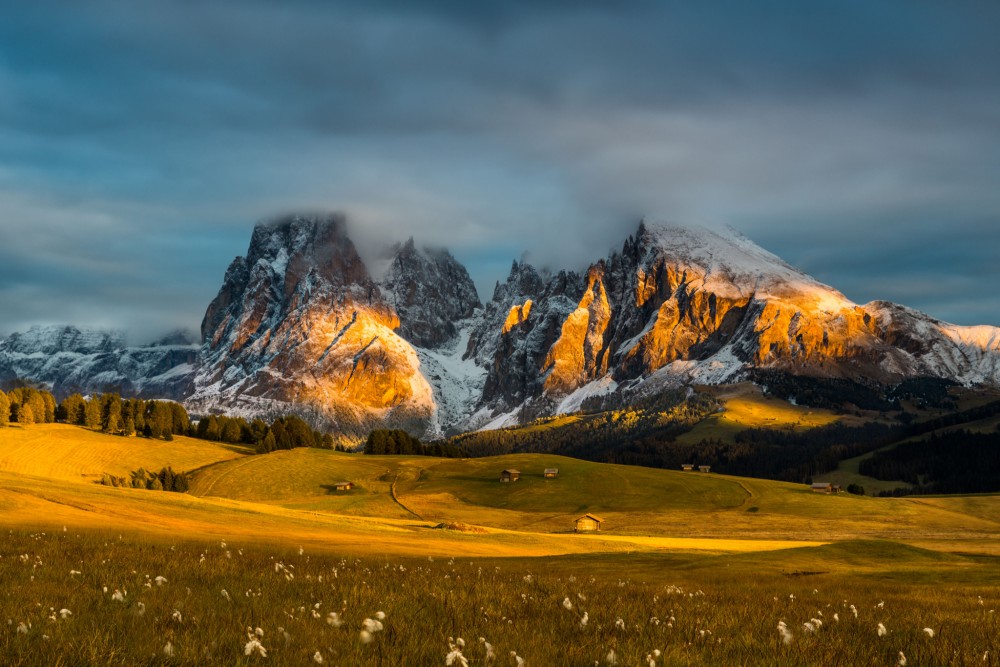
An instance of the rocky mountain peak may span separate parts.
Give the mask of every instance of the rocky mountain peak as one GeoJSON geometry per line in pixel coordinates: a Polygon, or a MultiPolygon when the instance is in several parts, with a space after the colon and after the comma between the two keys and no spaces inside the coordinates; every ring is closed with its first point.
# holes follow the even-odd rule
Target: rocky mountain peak
{"type": "Polygon", "coordinates": [[[475,286],[466,269],[446,249],[417,248],[412,236],[407,242],[397,247],[385,275],[379,284],[389,304],[395,309],[400,321],[399,335],[416,346],[437,349],[453,341],[458,333],[458,323],[471,317],[481,305],[475,286]]]}

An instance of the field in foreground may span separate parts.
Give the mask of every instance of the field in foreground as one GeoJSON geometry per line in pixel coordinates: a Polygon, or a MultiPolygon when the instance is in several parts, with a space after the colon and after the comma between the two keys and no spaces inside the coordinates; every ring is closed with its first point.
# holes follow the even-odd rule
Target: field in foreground
{"type": "Polygon", "coordinates": [[[74,427],[36,426],[0,437],[0,664],[220,664],[434,665],[459,648],[470,665],[540,665],[899,664],[901,651],[909,664],[1000,665],[1000,514],[997,496],[890,499],[817,495],[800,485],[725,476],[609,465],[536,454],[468,460],[350,455],[320,450],[296,450],[255,457],[208,443],[162,443],[106,436],[74,427]],[[180,456],[198,466],[191,495],[107,487],[90,482],[106,464],[128,469],[174,463],[180,456]],[[584,511],[604,515],[608,529],[597,535],[573,535],[570,520],[584,511]],[[497,471],[517,466],[525,475],[515,484],[500,484],[497,471]],[[340,495],[330,485],[345,478],[358,488],[340,495]],[[541,469],[559,467],[558,479],[545,480],[541,469]]]}
{"type": "Polygon", "coordinates": [[[1000,563],[997,559],[950,556],[886,542],[851,542],[762,554],[728,556],[612,554],[533,559],[335,557],[298,549],[215,542],[141,541],[98,532],[62,530],[47,534],[9,531],[0,545],[0,617],[11,620],[0,630],[0,651],[5,665],[107,664],[446,665],[446,654],[459,649],[471,665],[789,665],[898,665],[903,655],[910,665],[1000,665],[1000,563]]]}

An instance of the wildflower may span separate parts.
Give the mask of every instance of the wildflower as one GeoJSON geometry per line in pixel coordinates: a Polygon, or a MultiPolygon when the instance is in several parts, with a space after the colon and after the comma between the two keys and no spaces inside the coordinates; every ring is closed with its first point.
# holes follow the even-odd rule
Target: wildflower
{"type": "Polygon", "coordinates": [[[124,597],[123,593],[119,589],[115,589],[114,593],[112,595],[112,600],[120,602],[124,602],[124,597]]]}
{"type": "Polygon", "coordinates": [[[625,631],[626,627],[625,623],[621,617],[617,617],[615,623],[615,627],[620,630],[625,631]]]}
{"type": "Polygon", "coordinates": [[[18,626],[16,632],[18,634],[28,634],[28,630],[29,630],[28,626],[23,622],[21,622],[18,626]]]}
{"type": "Polygon", "coordinates": [[[171,642],[169,641],[163,646],[163,653],[166,657],[170,658],[174,656],[175,650],[171,642]]]}
{"type": "Polygon", "coordinates": [[[858,612],[855,606],[853,604],[849,607],[856,619],[858,616],[858,612]]]}
{"type": "Polygon", "coordinates": [[[618,659],[615,651],[611,648],[605,658],[606,665],[613,667],[618,665],[618,659]]]}
{"type": "Polygon", "coordinates": [[[877,634],[879,637],[883,637],[887,634],[887,630],[883,623],[878,623],[877,628],[877,634]]]}
{"type": "Polygon", "coordinates": [[[183,623],[183,619],[182,615],[180,611],[176,609],[174,609],[171,618],[179,623],[183,623]]]}
{"type": "Polygon", "coordinates": [[[833,618],[835,622],[839,622],[839,615],[838,613],[834,613],[833,618]]]}
{"type": "Polygon", "coordinates": [[[907,664],[907,660],[905,655],[901,650],[898,653],[898,663],[897,663],[899,667],[905,667],[907,664]]]}
{"type": "Polygon", "coordinates": [[[252,634],[248,634],[248,641],[244,647],[244,655],[249,656],[255,653],[261,657],[267,657],[267,650],[261,643],[256,635],[252,634]]]}
{"type": "Polygon", "coordinates": [[[340,628],[343,623],[339,616],[336,612],[330,612],[327,616],[326,622],[330,625],[336,628],[340,628]]]}
{"type": "Polygon", "coordinates": [[[137,603],[135,613],[139,616],[143,616],[145,612],[146,608],[144,603],[140,601],[137,603]]]}
{"type": "Polygon", "coordinates": [[[884,601],[880,601],[876,606],[880,609],[884,608],[884,601]]]}
{"type": "Polygon", "coordinates": [[[371,633],[366,630],[361,630],[359,636],[360,641],[364,644],[367,644],[371,642],[373,638],[371,633]]]}
{"type": "Polygon", "coordinates": [[[580,623],[580,627],[582,628],[587,626],[589,619],[589,614],[585,611],[583,615],[581,618],[580,623]]]}
{"type": "Polygon", "coordinates": [[[313,662],[317,664],[323,664],[324,661],[322,656],[320,652],[316,651],[312,657],[313,662]]]}
{"type": "Polygon", "coordinates": [[[304,553],[304,549],[303,547],[299,547],[298,552],[298,553],[301,557],[304,553]]]}
{"type": "Polygon", "coordinates": [[[524,667],[525,663],[524,659],[518,656],[516,652],[512,650],[510,654],[515,660],[517,667],[524,667]]]}
{"type": "Polygon", "coordinates": [[[168,581],[165,577],[161,576],[157,576],[154,580],[157,586],[162,586],[166,583],[168,583],[168,581]]]}
{"type": "Polygon", "coordinates": [[[377,611],[375,614],[375,618],[380,621],[385,620],[386,616],[386,614],[382,611],[377,611]]]}
{"type": "Polygon", "coordinates": [[[485,660],[488,661],[495,659],[495,655],[493,647],[484,637],[480,637],[479,642],[484,645],[485,655],[485,660]]]}
{"type": "Polygon", "coordinates": [[[464,644],[460,637],[458,641],[462,642],[462,646],[452,642],[451,638],[449,638],[449,653],[446,654],[445,661],[446,666],[464,667],[468,667],[468,661],[463,654],[462,651],[464,644]]]}
{"type": "Polygon", "coordinates": [[[263,638],[264,634],[264,632],[260,627],[256,627],[258,628],[255,628],[254,633],[258,638],[263,638]]]}
{"type": "Polygon", "coordinates": [[[793,639],[793,635],[790,630],[788,630],[787,626],[784,621],[779,621],[777,628],[778,631],[783,643],[787,645],[791,643],[793,639]]]}
{"type": "Polygon", "coordinates": [[[566,597],[562,602],[562,606],[567,610],[571,610],[573,605],[572,604],[572,603],[568,597],[566,597]]]}
{"type": "Polygon", "coordinates": [[[808,633],[812,633],[816,631],[816,626],[811,622],[807,622],[803,624],[803,630],[808,633]]]}
{"type": "Polygon", "coordinates": [[[69,574],[72,576],[81,574],[81,572],[77,570],[70,570],[69,574]]]}
{"type": "Polygon", "coordinates": [[[935,631],[928,627],[924,627],[923,631],[929,638],[933,638],[935,635],[935,631]]]}
{"type": "Polygon", "coordinates": [[[228,601],[232,601],[230,595],[226,589],[222,589],[221,592],[222,597],[228,601]]]}
{"type": "Polygon", "coordinates": [[[65,619],[72,615],[72,613],[70,610],[63,608],[58,612],[60,617],[63,619],[65,619]]]}
{"type": "Polygon", "coordinates": [[[383,630],[384,628],[383,624],[378,620],[367,618],[362,621],[362,628],[370,633],[378,632],[383,630]]]}

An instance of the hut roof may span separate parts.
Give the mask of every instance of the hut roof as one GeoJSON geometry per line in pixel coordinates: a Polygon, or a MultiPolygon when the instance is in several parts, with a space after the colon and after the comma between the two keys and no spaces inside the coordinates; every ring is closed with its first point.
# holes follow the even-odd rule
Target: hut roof
{"type": "Polygon", "coordinates": [[[578,518],[577,521],[584,519],[589,518],[598,522],[599,523],[603,522],[604,520],[596,515],[588,513],[578,518]]]}
{"type": "Polygon", "coordinates": [[[333,483],[334,486],[338,486],[353,485],[353,482],[346,480],[342,480],[333,483]]]}
{"type": "Polygon", "coordinates": [[[546,473],[558,473],[558,468],[545,468],[544,471],[546,473]]]}
{"type": "Polygon", "coordinates": [[[810,486],[813,488],[827,488],[831,487],[831,483],[829,482],[815,482],[810,486]]]}
{"type": "Polygon", "coordinates": [[[506,473],[511,473],[520,474],[520,471],[516,469],[506,469],[501,472],[506,473]]]}

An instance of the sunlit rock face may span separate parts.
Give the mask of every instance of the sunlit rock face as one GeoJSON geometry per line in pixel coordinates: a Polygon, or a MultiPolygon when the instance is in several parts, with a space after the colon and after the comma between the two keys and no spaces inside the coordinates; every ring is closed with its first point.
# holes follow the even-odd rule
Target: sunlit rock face
{"type": "Polygon", "coordinates": [[[416,351],[396,331],[401,327],[398,315],[371,277],[344,229],[344,221],[338,216],[295,216],[256,226],[246,257],[233,261],[220,292],[207,310],[202,329],[204,341],[202,361],[189,404],[195,409],[260,414],[295,412],[306,415],[319,424],[358,437],[376,425],[393,425],[419,431],[434,410],[432,391],[420,371],[416,351]]]}
{"type": "Polygon", "coordinates": [[[738,380],[754,368],[777,368],[805,375],[862,378],[891,384],[916,375],[946,377],[966,383],[1000,383],[1000,331],[992,327],[955,327],[892,304],[855,305],[838,291],[807,276],[735,232],[641,225],[616,253],[592,266],[582,278],[573,274],[543,277],[529,266],[516,264],[507,282],[496,289],[476,338],[471,339],[469,353],[491,367],[481,404],[500,412],[534,401],[555,411],[563,398],[592,386],[640,387],[651,378],[671,377],[678,381],[715,383],[738,380]]]}

